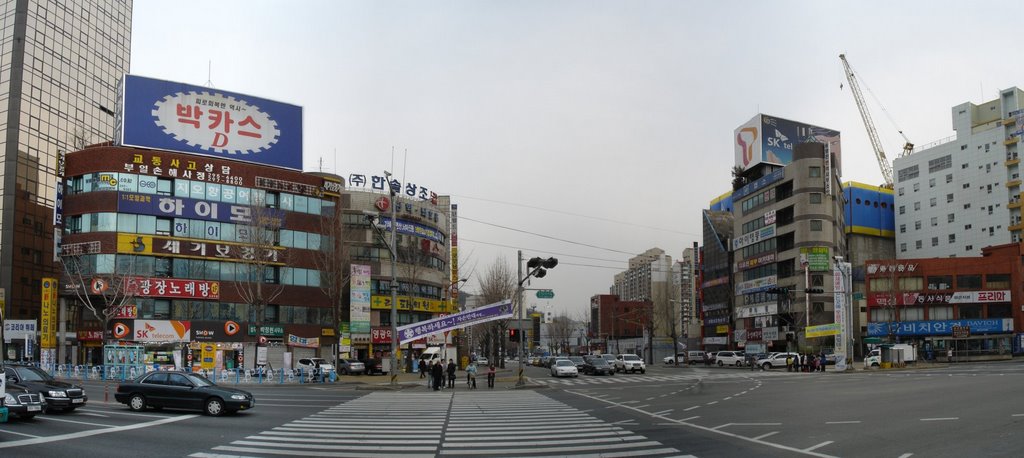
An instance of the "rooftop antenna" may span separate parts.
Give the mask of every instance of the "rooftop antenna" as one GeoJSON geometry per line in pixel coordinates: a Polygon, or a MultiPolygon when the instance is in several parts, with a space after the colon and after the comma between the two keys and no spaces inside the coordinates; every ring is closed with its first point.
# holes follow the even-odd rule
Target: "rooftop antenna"
{"type": "Polygon", "coordinates": [[[214,88],[213,84],[212,83],[212,60],[211,60],[209,61],[208,62],[208,79],[206,83],[205,82],[205,86],[210,88],[214,88]]]}

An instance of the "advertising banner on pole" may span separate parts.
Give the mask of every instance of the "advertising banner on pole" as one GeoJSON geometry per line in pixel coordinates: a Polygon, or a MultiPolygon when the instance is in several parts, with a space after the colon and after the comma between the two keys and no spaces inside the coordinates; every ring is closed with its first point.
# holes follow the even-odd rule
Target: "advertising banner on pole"
{"type": "Polygon", "coordinates": [[[473,325],[512,317],[513,313],[511,299],[488,305],[463,312],[407,325],[397,328],[401,345],[406,343],[433,334],[445,332],[473,325]]]}
{"type": "Polygon", "coordinates": [[[834,353],[836,356],[836,370],[841,371],[846,371],[846,365],[847,351],[846,340],[848,337],[848,333],[846,313],[846,288],[844,274],[837,265],[833,270],[834,306],[834,324],[838,327],[838,331],[835,335],[835,340],[834,353]]]}
{"type": "Polygon", "coordinates": [[[56,337],[57,331],[57,280],[54,278],[43,278],[41,284],[42,288],[41,293],[42,293],[40,318],[40,348],[55,348],[57,341],[56,337]]]}
{"type": "Polygon", "coordinates": [[[354,334],[369,334],[371,330],[370,322],[371,318],[371,266],[351,264],[350,289],[350,331],[354,334]]]}

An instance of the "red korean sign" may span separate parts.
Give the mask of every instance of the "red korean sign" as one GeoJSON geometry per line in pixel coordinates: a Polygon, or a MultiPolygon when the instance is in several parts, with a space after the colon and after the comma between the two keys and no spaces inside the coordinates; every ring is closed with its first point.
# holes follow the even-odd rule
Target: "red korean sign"
{"type": "Polygon", "coordinates": [[[390,343],[392,339],[392,333],[390,327],[373,327],[371,330],[371,342],[374,344],[381,344],[390,343]]]}
{"type": "Polygon", "coordinates": [[[103,331],[95,330],[89,331],[77,331],[77,340],[82,341],[103,341],[103,331]]]}
{"type": "Polygon", "coordinates": [[[192,299],[219,299],[220,282],[216,281],[194,280],[159,278],[130,278],[126,280],[126,289],[130,294],[143,297],[158,297],[192,299]]]}
{"type": "Polygon", "coordinates": [[[114,319],[133,319],[138,317],[137,306],[132,304],[128,304],[115,308],[115,312],[114,319]]]}
{"type": "Polygon", "coordinates": [[[998,303],[1011,301],[1011,293],[1008,289],[999,291],[972,291],[941,293],[878,293],[870,294],[868,298],[868,306],[915,305],[944,304],[998,303]]]}

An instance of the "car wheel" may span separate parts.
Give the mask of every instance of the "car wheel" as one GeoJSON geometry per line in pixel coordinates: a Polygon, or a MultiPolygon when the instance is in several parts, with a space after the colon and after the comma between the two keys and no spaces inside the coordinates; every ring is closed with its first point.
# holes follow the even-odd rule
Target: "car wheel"
{"type": "Polygon", "coordinates": [[[772,367],[773,366],[769,363],[764,363],[762,366],[762,370],[770,370],[772,367]]]}
{"type": "Polygon", "coordinates": [[[735,365],[736,367],[740,367],[742,366],[742,362],[740,361],[736,361],[735,365]]]}
{"type": "Polygon", "coordinates": [[[225,412],[224,405],[223,401],[219,398],[211,398],[206,400],[204,409],[205,413],[211,416],[220,416],[225,412]]]}
{"type": "Polygon", "coordinates": [[[641,369],[640,372],[641,374],[645,374],[646,373],[645,369],[641,369]]]}
{"type": "Polygon", "coordinates": [[[146,401],[144,396],[140,394],[133,394],[129,399],[128,406],[131,410],[136,412],[145,410],[146,406],[146,401]]]}
{"type": "Polygon", "coordinates": [[[717,364],[719,367],[723,367],[724,366],[724,362],[722,361],[718,361],[717,364]]]}
{"type": "Polygon", "coordinates": [[[879,364],[878,363],[874,363],[870,366],[873,367],[879,367],[879,364]]]}

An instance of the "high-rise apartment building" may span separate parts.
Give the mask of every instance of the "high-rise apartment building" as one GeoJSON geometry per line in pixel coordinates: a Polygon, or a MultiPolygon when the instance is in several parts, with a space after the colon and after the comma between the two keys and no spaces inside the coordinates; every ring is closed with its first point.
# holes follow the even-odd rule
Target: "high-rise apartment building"
{"type": "Polygon", "coordinates": [[[1024,92],[1016,87],[1000,91],[1000,98],[977,105],[968,102],[952,107],[952,124],[956,134],[894,161],[896,220],[896,256],[900,259],[965,256],[980,256],[983,247],[1021,241],[1024,225],[1021,221],[1021,174],[1018,144],[1024,129],[1024,92]]]}
{"type": "Polygon", "coordinates": [[[132,0],[8,0],[0,3],[0,110],[1,151],[0,182],[0,285],[6,292],[6,310],[8,318],[38,318],[41,292],[40,282],[43,277],[59,277],[54,259],[54,208],[58,203],[57,184],[60,154],[113,139],[117,86],[122,74],[129,71],[132,0]]]}

